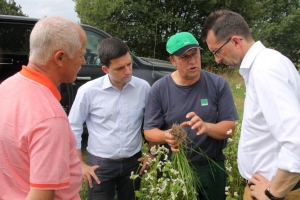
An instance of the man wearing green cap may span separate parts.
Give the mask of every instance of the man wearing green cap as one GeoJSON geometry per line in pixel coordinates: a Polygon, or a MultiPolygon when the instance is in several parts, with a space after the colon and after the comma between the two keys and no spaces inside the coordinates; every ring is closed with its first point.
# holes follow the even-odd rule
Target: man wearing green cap
{"type": "Polygon", "coordinates": [[[225,199],[225,192],[226,176],[224,164],[225,157],[222,151],[226,145],[226,139],[232,136],[238,116],[229,85],[223,77],[212,73],[201,70],[200,47],[198,42],[193,35],[187,32],[180,32],[170,37],[166,46],[167,50],[170,55],[169,59],[173,65],[177,70],[155,82],[150,91],[145,113],[144,128],[144,133],[147,140],[152,143],[157,144],[163,144],[167,143],[171,148],[173,152],[177,152],[178,143],[174,141],[174,137],[170,133],[170,128],[174,123],[179,124],[184,128],[188,135],[187,143],[190,148],[186,153],[190,161],[194,165],[203,189],[198,190],[198,199],[220,200],[225,199]],[[209,160],[199,153],[201,151],[211,159],[215,161],[222,169],[213,165],[209,160]]]}

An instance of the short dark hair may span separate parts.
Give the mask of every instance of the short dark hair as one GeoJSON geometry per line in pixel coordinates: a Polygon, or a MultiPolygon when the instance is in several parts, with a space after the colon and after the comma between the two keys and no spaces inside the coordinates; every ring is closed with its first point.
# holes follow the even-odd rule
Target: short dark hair
{"type": "Polygon", "coordinates": [[[97,51],[98,55],[102,64],[109,68],[110,62],[113,59],[119,58],[125,55],[130,51],[128,46],[120,39],[115,37],[111,37],[109,38],[104,39],[98,44],[97,51]]]}
{"type": "Polygon", "coordinates": [[[235,12],[227,10],[220,10],[218,11],[212,12],[206,19],[202,27],[202,31],[201,38],[204,42],[207,38],[208,33],[211,29],[212,30],[217,39],[217,40],[222,41],[226,40],[232,36],[234,35],[238,35],[243,37],[247,40],[248,39],[253,39],[248,25],[247,23],[241,15],[235,12]]]}

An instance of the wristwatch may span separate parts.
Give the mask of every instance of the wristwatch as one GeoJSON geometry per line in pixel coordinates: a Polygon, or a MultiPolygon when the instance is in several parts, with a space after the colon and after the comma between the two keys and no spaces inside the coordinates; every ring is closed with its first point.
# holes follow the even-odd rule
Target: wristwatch
{"type": "Polygon", "coordinates": [[[279,198],[274,196],[270,193],[270,187],[268,187],[265,191],[265,195],[271,200],[284,200],[284,197],[279,198]]]}

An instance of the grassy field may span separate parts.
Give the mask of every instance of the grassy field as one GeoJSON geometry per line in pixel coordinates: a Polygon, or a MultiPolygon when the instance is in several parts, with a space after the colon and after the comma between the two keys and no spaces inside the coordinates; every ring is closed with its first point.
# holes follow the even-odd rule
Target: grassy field
{"type": "Polygon", "coordinates": [[[238,145],[241,129],[241,123],[243,116],[243,110],[245,95],[246,91],[244,81],[241,75],[237,71],[233,71],[225,74],[221,74],[228,82],[232,91],[233,96],[239,116],[239,120],[236,123],[236,127],[234,136],[230,139],[228,139],[228,143],[226,148],[224,149],[224,153],[227,159],[225,163],[226,169],[227,175],[228,173],[227,184],[225,190],[227,196],[226,200],[242,200],[244,190],[246,183],[239,173],[237,165],[237,155],[238,145]]]}
{"type": "MultiPolygon", "coordinates": [[[[220,75],[227,80],[231,88],[240,119],[236,123],[236,129],[234,137],[232,139],[228,140],[228,144],[224,152],[227,158],[226,165],[228,176],[226,188],[227,200],[238,200],[242,199],[242,196],[245,185],[245,182],[240,175],[238,171],[237,164],[237,151],[238,143],[240,132],[240,127],[243,114],[243,107],[245,95],[245,88],[243,78],[239,75],[238,71],[231,71],[220,75]]],[[[85,183],[83,183],[80,193],[82,200],[87,200],[88,198],[87,191],[87,187],[85,183]]]]}

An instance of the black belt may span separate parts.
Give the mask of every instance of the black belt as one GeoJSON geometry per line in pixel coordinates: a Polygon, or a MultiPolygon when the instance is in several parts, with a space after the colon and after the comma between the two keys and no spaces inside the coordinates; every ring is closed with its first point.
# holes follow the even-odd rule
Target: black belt
{"type": "Polygon", "coordinates": [[[132,156],[131,157],[119,158],[117,159],[105,158],[93,155],[94,154],[89,153],[89,155],[95,157],[100,160],[104,160],[117,161],[122,161],[127,160],[133,158],[137,158],[137,159],[143,156],[142,155],[141,151],[140,150],[139,152],[138,152],[132,156]]]}

